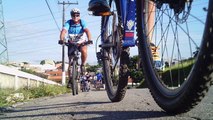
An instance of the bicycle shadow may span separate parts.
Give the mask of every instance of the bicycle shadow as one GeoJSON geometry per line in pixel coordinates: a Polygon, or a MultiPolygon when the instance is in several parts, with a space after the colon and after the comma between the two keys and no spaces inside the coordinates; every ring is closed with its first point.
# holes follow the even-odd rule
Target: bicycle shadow
{"type": "Polygon", "coordinates": [[[90,105],[101,104],[112,103],[110,102],[80,102],[72,103],[66,102],[68,103],[54,104],[46,105],[38,106],[22,107],[21,109],[11,108],[5,110],[4,112],[7,113],[21,112],[34,111],[44,110],[53,109],[62,108],[69,107],[73,107],[77,106],[79,107],[85,105],[90,105]]]}
{"type": "Polygon", "coordinates": [[[110,102],[76,102],[74,103],[67,103],[55,104],[38,106],[24,107],[20,109],[14,109],[4,112],[7,114],[15,114],[10,116],[10,115],[2,117],[0,117],[0,119],[30,119],[28,118],[38,119],[41,117],[45,119],[45,117],[49,118],[53,117],[62,116],[66,116],[66,118],[71,119],[86,119],[91,120],[100,119],[104,120],[115,119],[123,119],[121,120],[130,119],[142,119],[155,118],[169,116],[169,115],[162,111],[126,111],[106,110],[89,110],[91,111],[86,110],[87,106],[99,104],[114,104],[110,102]],[[85,107],[85,109],[83,110],[77,111],[61,112],[51,112],[51,110],[56,109],[63,109],[72,107],[76,107],[76,105],[79,109],[81,107],[85,107]],[[82,118],[82,116],[86,117],[87,118],[82,118]],[[45,112],[41,112],[44,111],[45,109],[45,112]]]}
{"type": "Polygon", "coordinates": [[[90,116],[90,117],[91,118],[86,118],[84,119],[90,120],[94,120],[98,119],[105,120],[110,120],[114,119],[115,120],[120,119],[118,120],[135,119],[152,119],[162,117],[167,117],[171,116],[165,113],[166,112],[158,111],[88,111],[81,111],[79,112],[67,112],[57,113],[59,112],[51,113],[43,113],[31,115],[20,115],[8,117],[0,117],[2,120],[5,119],[27,119],[31,118],[36,119],[41,117],[44,119],[46,118],[44,117],[57,116],[67,116],[68,119],[81,119],[83,118],[78,118],[79,116],[83,116],[85,115],[90,116]],[[92,115],[95,117],[91,117],[91,116],[92,115]]]}

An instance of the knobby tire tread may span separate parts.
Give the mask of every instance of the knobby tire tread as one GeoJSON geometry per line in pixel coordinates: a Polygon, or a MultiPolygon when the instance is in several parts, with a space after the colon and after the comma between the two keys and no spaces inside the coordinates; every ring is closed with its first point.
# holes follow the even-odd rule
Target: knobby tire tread
{"type": "MultiPolygon", "coordinates": [[[[105,48],[102,50],[103,60],[102,58],[103,64],[104,78],[106,86],[106,90],[109,98],[112,102],[117,102],[121,101],[124,97],[127,89],[127,85],[129,73],[128,69],[129,57],[129,48],[122,48],[121,50],[120,61],[119,76],[119,80],[117,88],[118,89],[114,92],[113,93],[112,86],[108,83],[112,81],[111,74],[110,72],[109,74],[109,70],[110,68],[109,63],[110,61],[108,55],[109,51],[110,50],[105,48]]],[[[104,17],[102,17],[101,21],[101,33],[103,34],[102,36],[106,37],[106,33],[107,34],[104,27],[105,27],[104,25],[106,24],[104,19],[106,18],[104,17]],[[103,31],[105,32],[102,33],[102,31],[103,31]]],[[[121,23],[121,18],[120,13],[121,13],[118,0],[114,2],[116,2],[116,6],[118,15],[119,22],[121,23]]],[[[110,0],[110,6],[112,2],[112,1],[113,0],[110,0]]]]}
{"type": "Polygon", "coordinates": [[[76,88],[76,79],[77,71],[76,64],[77,66],[76,60],[73,60],[72,69],[72,80],[71,78],[72,82],[71,80],[72,84],[72,91],[73,95],[76,95],[76,91],[77,93],[76,88]]]}
{"type": "Polygon", "coordinates": [[[160,92],[159,88],[155,85],[155,79],[151,76],[155,75],[149,59],[151,52],[150,52],[148,43],[144,36],[147,33],[144,33],[145,25],[141,19],[141,11],[142,7],[140,6],[142,1],[141,0],[137,0],[137,33],[139,40],[139,50],[140,50],[143,67],[143,71],[145,74],[146,80],[148,84],[148,86],[153,97],[157,104],[163,109],[169,113],[174,114],[178,114],[186,112],[190,110],[202,100],[208,91],[213,82],[213,1],[211,0],[209,2],[208,15],[207,19],[206,26],[203,38],[202,47],[199,53],[197,61],[194,66],[193,72],[191,73],[189,78],[190,78],[186,84],[183,88],[181,92],[177,97],[171,98],[167,98],[164,94],[160,92]],[[140,26],[143,25],[142,27],[140,26]]]}

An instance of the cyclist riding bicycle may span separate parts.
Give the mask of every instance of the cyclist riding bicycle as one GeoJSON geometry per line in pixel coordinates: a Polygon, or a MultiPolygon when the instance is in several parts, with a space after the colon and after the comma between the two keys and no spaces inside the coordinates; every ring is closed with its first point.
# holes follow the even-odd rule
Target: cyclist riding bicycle
{"type": "MultiPolygon", "coordinates": [[[[86,22],[84,20],[80,19],[80,10],[76,8],[73,8],[70,13],[71,17],[71,19],[66,22],[60,34],[60,37],[59,44],[63,44],[65,36],[68,32],[69,42],[77,42],[79,45],[85,42],[86,40],[85,34],[83,33],[86,33],[87,38],[92,44],[91,35],[91,34],[88,28],[87,27],[86,22]]],[[[81,52],[81,69],[82,75],[84,71],[85,73],[85,65],[87,57],[87,46],[85,45],[86,46],[81,46],[80,50],[81,52]]],[[[69,54],[69,52],[71,49],[72,48],[68,48],[68,51],[69,63],[71,63],[72,58],[69,54]]],[[[70,71],[70,66],[68,70],[70,71]]],[[[68,73],[70,73],[69,71],[68,73]]]]}
{"type": "Polygon", "coordinates": [[[96,80],[94,82],[94,86],[97,90],[98,87],[99,89],[102,84],[103,86],[103,74],[102,76],[101,72],[98,72],[96,75],[96,80]]]}
{"type": "Polygon", "coordinates": [[[89,72],[85,72],[84,75],[81,76],[80,80],[81,86],[81,90],[84,91],[89,92],[90,88],[90,78],[91,76],[87,73],[89,72]]]}
{"type": "Polygon", "coordinates": [[[103,75],[99,72],[96,74],[97,80],[97,81],[102,82],[103,75]]]}

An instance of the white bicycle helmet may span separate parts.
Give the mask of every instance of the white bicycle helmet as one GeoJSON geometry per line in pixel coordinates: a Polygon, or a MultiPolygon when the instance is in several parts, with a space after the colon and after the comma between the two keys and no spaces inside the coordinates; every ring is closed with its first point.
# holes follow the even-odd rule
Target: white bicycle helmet
{"type": "Polygon", "coordinates": [[[72,17],[74,14],[80,14],[80,10],[77,8],[73,8],[70,13],[72,17]]]}

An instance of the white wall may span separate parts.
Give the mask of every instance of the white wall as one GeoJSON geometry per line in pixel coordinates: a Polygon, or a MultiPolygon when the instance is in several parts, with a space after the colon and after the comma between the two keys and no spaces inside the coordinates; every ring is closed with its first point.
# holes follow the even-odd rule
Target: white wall
{"type": "Polygon", "coordinates": [[[59,84],[53,81],[42,78],[37,76],[20,71],[14,68],[11,68],[6,66],[0,65],[0,88],[12,88],[16,89],[24,87],[37,87],[42,84],[47,84],[60,85],[62,84],[59,84]]]}

